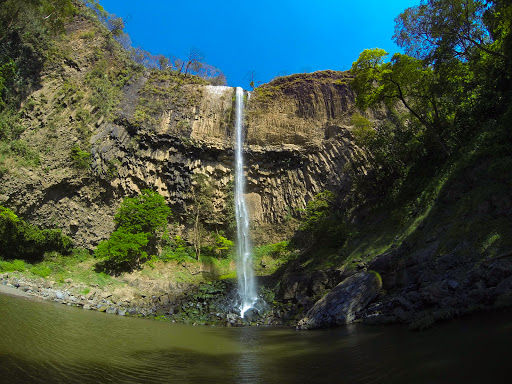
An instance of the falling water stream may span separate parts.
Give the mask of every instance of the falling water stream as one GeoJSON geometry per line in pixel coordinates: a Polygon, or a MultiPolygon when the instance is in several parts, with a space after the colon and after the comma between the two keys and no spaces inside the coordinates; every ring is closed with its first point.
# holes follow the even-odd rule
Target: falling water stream
{"type": "Polygon", "coordinates": [[[236,142],[235,149],[235,210],[237,226],[237,233],[238,261],[237,265],[238,281],[238,289],[241,300],[240,309],[240,314],[242,318],[247,310],[253,307],[257,300],[254,276],[252,268],[252,255],[251,244],[249,236],[249,215],[244,195],[245,193],[245,182],[243,148],[244,136],[243,132],[244,110],[244,93],[242,88],[236,87],[235,135],[236,142]]]}

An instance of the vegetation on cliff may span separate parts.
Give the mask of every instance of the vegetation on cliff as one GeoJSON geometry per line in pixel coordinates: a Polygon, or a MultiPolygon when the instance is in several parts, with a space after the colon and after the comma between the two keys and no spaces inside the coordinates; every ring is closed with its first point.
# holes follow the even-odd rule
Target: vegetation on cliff
{"type": "Polygon", "coordinates": [[[137,267],[148,258],[148,252],[156,252],[157,243],[166,232],[168,221],[172,211],[167,206],[163,197],[154,191],[144,189],[141,194],[133,198],[125,198],[115,216],[116,230],[111,234],[109,239],[102,242],[96,247],[95,256],[104,261],[99,266],[110,272],[130,271],[137,267]]]}
{"type": "Polygon", "coordinates": [[[360,173],[349,167],[354,183],[350,195],[338,194],[317,217],[346,225],[346,235],[341,246],[334,247],[320,240],[326,231],[316,236],[318,246],[303,253],[283,273],[339,267],[351,269],[374,268],[380,273],[389,298],[369,311],[374,321],[411,323],[414,329],[478,309],[511,305],[510,293],[506,288],[512,272],[508,259],[511,255],[512,161],[508,148],[512,140],[512,59],[509,47],[512,40],[511,21],[512,4],[504,1],[481,1],[457,2],[446,0],[431,0],[406,10],[396,20],[395,39],[407,54],[394,54],[388,62],[387,53],[379,49],[364,50],[350,71],[354,76],[351,86],[356,92],[356,102],[361,110],[352,116],[352,133],[357,144],[365,150],[369,166],[368,173],[360,173]],[[367,109],[383,107],[389,111],[386,121],[375,121],[367,109]],[[392,300],[408,303],[398,308],[392,300]]]}
{"type": "MultiPolygon", "coordinates": [[[[312,304],[286,288],[286,275],[298,271],[312,274],[329,269],[339,279],[340,271],[366,268],[375,257],[387,253],[400,254],[396,269],[408,266],[410,254],[433,247],[428,260],[434,264],[447,255],[456,255],[469,266],[509,254],[512,247],[510,219],[512,180],[510,151],[512,116],[512,5],[505,0],[456,2],[449,0],[430,0],[408,9],[397,17],[395,39],[406,53],[391,55],[380,49],[364,50],[349,72],[324,71],[279,78],[254,90],[248,116],[261,119],[262,128],[248,145],[282,144],[286,136],[294,148],[250,153],[253,159],[268,157],[269,169],[258,163],[248,171],[251,184],[259,183],[255,204],[287,206],[272,216],[290,231],[299,228],[290,240],[255,248],[255,267],[258,274],[275,276],[284,303],[312,304]],[[308,178],[313,162],[327,162],[322,154],[310,161],[307,156],[323,145],[331,145],[329,156],[347,157],[344,167],[331,167],[332,171],[350,175],[351,191],[331,180],[308,178]],[[312,188],[331,182],[332,189],[293,197],[304,203],[298,212],[288,206],[294,192],[282,169],[297,169],[297,181],[312,188]],[[359,146],[348,156],[330,144],[343,134],[343,145],[352,140],[359,146]],[[282,187],[286,197],[279,200],[268,191],[282,187]],[[262,186],[259,172],[271,182],[262,186]],[[342,111],[341,104],[351,105],[342,111]]],[[[35,0],[20,2],[7,0],[0,9],[0,174],[22,194],[50,181],[54,185],[32,206],[24,207],[13,192],[0,213],[3,258],[0,270],[22,270],[62,282],[71,277],[95,284],[122,284],[131,278],[106,276],[102,270],[116,275],[131,270],[135,279],[164,279],[179,282],[235,278],[232,236],[234,220],[230,208],[223,208],[233,197],[222,198],[212,178],[229,178],[229,170],[209,166],[230,161],[229,155],[218,155],[225,149],[202,147],[190,137],[200,101],[206,84],[222,84],[222,77],[206,65],[198,52],[191,51],[186,60],[152,55],[130,45],[122,20],[108,13],[95,1],[35,0]],[[58,215],[60,201],[82,199],[88,210],[78,210],[71,201],[67,207],[85,220],[68,225],[70,233],[105,225],[94,240],[96,258],[84,250],[72,250],[70,240],[58,230],[69,218],[58,215]],[[163,162],[174,156],[189,156],[192,163],[199,158],[213,170],[201,174],[198,167],[177,162],[157,176],[152,168],[143,177],[129,156],[142,156],[163,162]],[[89,221],[94,210],[109,209],[112,217],[119,206],[113,224],[89,221]],[[180,196],[173,203],[173,223],[164,197],[142,188],[157,187],[169,196],[180,196]],[[42,224],[43,230],[16,217],[13,211],[42,224]],[[174,191],[158,177],[179,179],[174,191]],[[34,207],[42,201],[50,205],[43,216],[34,207]],[[42,263],[32,266],[15,258],[42,263]],[[99,134],[96,128],[111,124],[99,134]]],[[[379,270],[386,290],[403,288],[413,276],[379,270]]],[[[232,110],[222,109],[221,137],[229,137],[232,110]]],[[[308,294],[317,299],[333,283],[321,283],[308,288],[308,294]]],[[[418,286],[432,283],[424,262],[422,277],[414,281],[418,286]]],[[[230,104],[231,95],[221,96],[230,104]]]]}
{"type": "Polygon", "coordinates": [[[45,253],[55,251],[64,254],[69,254],[72,249],[72,242],[69,237],[62,235],[61,230],[56,230],[40,229],[32,225],[17,217],[10,209],[0,206],[0,258],[10,259],[21,258],[31,261],[41,261],[45,253]]]}

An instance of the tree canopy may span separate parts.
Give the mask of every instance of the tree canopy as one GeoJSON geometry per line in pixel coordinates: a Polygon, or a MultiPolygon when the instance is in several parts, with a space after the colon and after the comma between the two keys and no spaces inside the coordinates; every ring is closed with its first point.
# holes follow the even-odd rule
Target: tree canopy
{"type": "Polygon", "coordinates": [[[485,16],[492,12],[492,2],[476,0],[422,0],[420,5],[408,8],[396,18],[395,32],[394,39],[399,46],[404,48],[408,55],[431,62],[454,57],[464,60],[469,60],[477,49],[493,55],[504,56],[498,47],[494,45],[495,37],[491,34],[485,19],[485,16]]]}
{"type": "Polygon", "coordinates": [[[131,233],[139,233],[141,232],[150,233],[166,227],[168,218],[172,215],[170,208],[166,205],[163,197],[155,191],[145,189],[139,195],[132,198],[125,198],[114,218],[117,228],[122,228],[131,233]]]}
{"type": "Polygon", "coordinates": [[[443,153],[448,154],[449,150],[441,138],[440,131],[447,122],[446,115],[441,114],[440,110],[443,106],[442,98],[436,92],[436,76],[432,68],[425,66],[421,60],[406,55],[395,53],[389,62],[384,61],[389,54],[380,48],[364,50],[358,59],[353,65],[351,71],[355,76],[352,86],[357,95],[356,102],[357,106],[362,109],[373,107],[380,103],[384,103],[389,108],[394,108],[398,100],[405,107],[407,111],[425,127],[428,133],[434,140],[443,153]]]}
{"type": "Polygon", "coordinates": [[[508,0],[422,0],[419,5],[408,8],[396,18],[394,40],[406,52],[391,55],[379,48],[364,50],[350,70],[354,77],[351,86],[356,91],[356,103],[361,113],[360,118],[353,119],[356,142],[367,150],[379,182],[374,184],[397,186],[394,181],[383,182],[385,178],[404,179],[414,167],[418,173],[427,165],[433,169],[440,165],[472,139],[490,119],[495,119],[509,110],[512,97],[512,2],[508,0]],[[368,109],[385,107],[389,118],[386,122],[374,123],[361,120],[368,109]]]}
{"type": "Polygon", "coordinates": [[[132,270],[148,258],[148,252],[154,251],[156,242],[165,232],[171,212],[170,208],[166,205],[163,197],[155,191],[145,189],[139,195],[132,198],[125,198],[115,216],[116,229],[107,240],[102,241],[95,250],[95,256],[105,261],[99,266],[110,272],[116,273],[125,270],[132,270]]]}

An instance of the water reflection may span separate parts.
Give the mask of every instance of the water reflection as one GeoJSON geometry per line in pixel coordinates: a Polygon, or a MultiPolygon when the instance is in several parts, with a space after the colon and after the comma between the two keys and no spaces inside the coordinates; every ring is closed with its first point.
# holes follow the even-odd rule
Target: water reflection
{"type": "Polygon", "coordinates": [[[508,373],[510,344],[512,346],[512,312],[485,314],[445,324],[423,333],[408,332],[404,327],[366,327],[354,325],[342,329],[300,332],[287,328],[251,327],[243,328],[218,328],[181,326],[170,323],[127,318],[80,310],[56,304],[29,301],[0,295],[0,382],[13,383],[110,383],[303,383],[454,383],[507,382],[502,380],[508,373]]]}
{"type": "Polygon", "coordinates": [[[235,382],[240,383],[256,384],[263,383],[262,376],[261,358],[262,356],[260,349],[261,337],[261,332],[255,327],[246,327],[236,330],[239,331],[238,338],[240,344],[239,349],[239,355],[237,359],[235,382]]]}

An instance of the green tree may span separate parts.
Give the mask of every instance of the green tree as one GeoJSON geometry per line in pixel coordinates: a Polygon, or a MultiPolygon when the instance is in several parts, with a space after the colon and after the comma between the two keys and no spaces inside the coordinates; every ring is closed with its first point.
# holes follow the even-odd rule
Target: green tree
{"type": "Polygon", "coordinates": [[[221,257],[227,257],[227,254],[228,256],[230,250],[234,247],[234,243],[230,240],[225,237],[224,237],[222,233],[215,233],[215,253],[221,257]]]}
{"type": "Polygon", "coordinates": [[[325,229],[322,224],[329,215],[331,206],[335,196],[331,191],[326,190],[316,195],[313,199],[308,202],[304,211],[305,216],[301,224],[299,229],[303,231],[309,231],[315,233],[315,232],[324,231],[325,229]]]}
{"type": "Polygon", "coordinates": [[[116,38],[124,34],[125,23],[122,17],[119,17],[113,14],[108,17],[106,24],[108,29],[111,35],[116,38]]]}
{"type": "Polygon", "coordinates": [[[201,254],[201,250],[203,239],[208,234],[205,228],[205,224],[213,224],[214,220],[214,205],[213,207],[214,190],[213,186],[209,183],[208,178],[205,174],[195,173],[192,178],[192,203],[189,209],[189,221],[193,226],[193,243],[197,259],[199,260],[201,254]]]}
{"type": "Polygon", "coordinates": [[[32,225],[17,217],[10,209],[0,206],[0,256],[5,258],[12,259],[16,258],[36,261],[41,260],[46,252],[55,251],[65,254],[69,254],[72,249],[72,242],[70,238],[63,235],[59,229],[40,229],[32,225]]]}
{"type": "Polygon", "coordinates": [[[423,141],[423,129],[420,124],[414,124],[407,119],[400,118],[399,114],[389,114],[385,121],[373,122],[356,113],[352,116],[353,134],[355,143],[366,151],[366,159],[370,165],[366,173],[362,174],[353,169],[348,169],[351,171],[358,200],[363,201],[378,199],[382,197],[388,192],[398,189],[414,164],[427,155],[423,141]]]}
{"type": "Polygon", "coordinates": [[[491,11],[491,1],[469,0],[422,0],[420,5],[408,8],[395,19],[395,31],[394,38],[399,46],[404,48],[407,54],[431,62],[448,59],[454,57],[469,60],[477,49],[496,56],[504,57],[503,53],[493,44],[495,36],[491,34],[483,17],[491,11]]]}
{"type": "Polygon", "coordinates": [[[115,216],[116,229],[107,240],[102,241],[95,250],[96,257],[104,260],[100,267],[112,273],[134,269],[147,259],[148,252],[156,251],[157,242],[165,233],[169,217],[171,216],[171,210],[165,203],[164,198],[155,191],[145,189],[136,197],[124,199],[115,216]]]}
{"type": "Polygon", "coordinates": [[[11,58],[9,61],[0,66],[0,108],[2,108],[5,104],[3,97],[4,91],[8,86],[9,82],[11,84],[15,74],[15,63],[11,58]]]}
{"type": "Polygon", "coordinates": [[[410,114],[414,118],[424,126],[430,136],[444,155],[448,155],[449,151],[440,134],[448,127],[451,114],[442,112],[450,108],[450,103],[438,95],[434,90],[438,90],[436,73],[419,59],[398,53],[394,54],[390,62],[385,62],[388,53],[382,49],[375,48],[363,51],[356,62],[352,64],[351,72],[355,76],[351,85],[356,93],[356,105],[363,110],[367,108],[374,107],[382,103],[391,109],[395,109],[398,101],[402,104],[410,114]]]}
{"type": "Polygon", "coordinates": [[[340,216],[334,206],[336,195],[330,191],[326,190],[316,195],[307,203],[306,208],[302,211],[304,214],[301,225],[299,227],[299,232],[292,241],[296,245],[308,246],[321,244],[329,247],[342,245],[346,238],[346,233],[345,226],[340,216]]]}
{"type": "Polygon", "coordinates": [[[170,209],[165,203],[165,199],[159,193],[145,188],[138,196],[131,198],[125,198],[121,204],[115,216],[114,220],[117,228],[122,228],[131,233],[153,233],[157,231],[164,231],[166,227],[169,218],[172,214],[170,209]]]}
{"type": "Polygon", "coordinates": [[[146,260],[148,256],[145,250],[149,240],[149,234],[145,233],[131,233],[123,228],[119,228],[110,235],[109,239],[101,242],[95,249],[95,256],[106,261],[106,269],[110,272],[117,272],[123,270],[132,270],[138,267],[140,263],[146,260]]]}
{"type": "Polygon", "coordinates": [[[456,135],[451,135],[458,141],[468,136],[464,126],[476,126],[504,111],[512,95],[512,3],[508,0],[466,0],[462,1],[448,0],[424,0],[417,6],[408,8],[397,17],[394,38],[397,44],[404,49],[406,53],[431,65],[438,81],[436,86],[432,88],[439,100],[446,99],[451,111],[440,111],[447,119],[456,118],[460,120],[456,135]]]}

